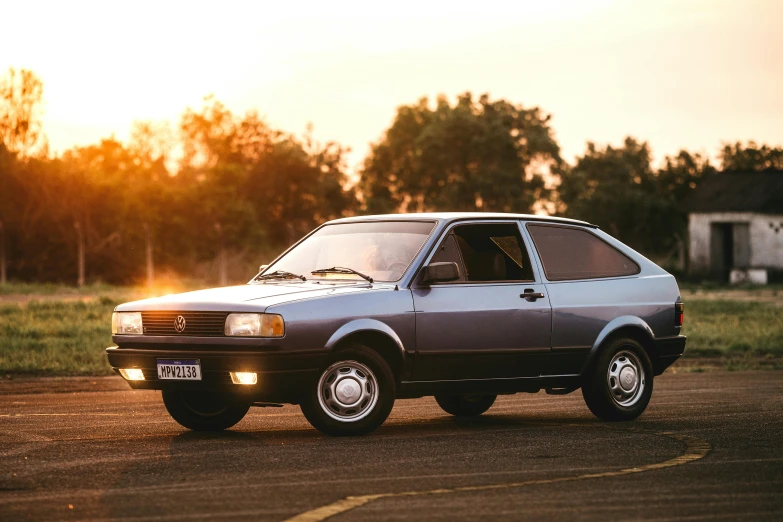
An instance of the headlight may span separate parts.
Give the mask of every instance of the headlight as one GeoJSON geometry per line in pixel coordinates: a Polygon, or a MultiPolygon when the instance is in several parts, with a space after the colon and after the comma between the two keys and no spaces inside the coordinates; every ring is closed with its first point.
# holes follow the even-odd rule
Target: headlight
{"type": "Polygon", "coordinates": [[[114,312],[112,315],[112,334],[116,335],[143,334],[142,317],[140,312],[114,312]]]}
{"type": "Polygon", "coordinates": [[[284,322],[282,316],[275,314],[241,313],[234,313],[229,315],[226,320],[224,332],[226,336],[274,337],[283,337],[285,332],[284,322]]]}

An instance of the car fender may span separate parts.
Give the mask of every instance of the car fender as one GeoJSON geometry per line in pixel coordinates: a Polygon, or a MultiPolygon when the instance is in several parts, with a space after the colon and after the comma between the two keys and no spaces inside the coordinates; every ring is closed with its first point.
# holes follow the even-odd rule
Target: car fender
{"type": "Polygon", "coordinates": [[[638,329],[652,341],[655,337],[653,331],[647,323],[642,319],[636,316],[620,316],[608,322],[600,332],[591,348],[584,366],[583,371],[588,368],[599,352],[600,348],[607,338],[617,331],[622,328],[631,327],[638,329]]]}
{"type": "Polygon", "coordinates": [[[383,334],[390,338],[398,347],[404,360],[406,353],[403,343],[395,331],[388,325],[376,319],[363,318],[351,321],[338,328],[332,335],[324,346],[331,351],[339,342],[350,335],[360,332],[372,331],[383,334]]]}

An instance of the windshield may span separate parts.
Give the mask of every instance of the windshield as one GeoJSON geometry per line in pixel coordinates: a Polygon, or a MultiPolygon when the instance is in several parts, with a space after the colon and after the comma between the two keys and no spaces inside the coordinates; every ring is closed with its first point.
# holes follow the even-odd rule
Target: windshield
{"type": "Polygon", "coordinates": [[[264,273],[271,273],[279,270],[303,275],[309,279],[361,279],[358,275],[347,273],[331,273],[311,274],[312,271],[337,267],[349,268],[367,275],[378,281],[395,282],[401,278],[422,246],[436,224],[430,222],[389,221],[391,222],[369,222],[326,225],[303,241],[278,261],[267,268],[264,273]]]}

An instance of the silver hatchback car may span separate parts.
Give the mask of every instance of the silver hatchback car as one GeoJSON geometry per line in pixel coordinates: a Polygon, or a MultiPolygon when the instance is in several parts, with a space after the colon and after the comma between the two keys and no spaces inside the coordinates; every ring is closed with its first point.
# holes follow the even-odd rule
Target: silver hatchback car
{"type": "Polygon", "coordinates": [[[684,352],[683,305],[675,278],[635,251],[586,222],[544,216],[479,213],[432,213],[354,217],[327,222],[292,246],[245,285],[191,292],[118,305],[111,320],[115,347],[106,349],[110,364],[133,388],[162,390],[166,409],[178,423],[193,430],[222,430],[239,422],[251,406],[275,406],[285,403],[299,404],[306,418],[317,429],[332,435],[358,434],[373,431],[385,421],[396,399],[433,395],[444,411],[457,416],[478,416],[489,409],[499,394],[544,391],[564,395],[580,388],[589,409],[606,421],[632,420],[641,414],[649,403],[655,379],[684,352]]]}

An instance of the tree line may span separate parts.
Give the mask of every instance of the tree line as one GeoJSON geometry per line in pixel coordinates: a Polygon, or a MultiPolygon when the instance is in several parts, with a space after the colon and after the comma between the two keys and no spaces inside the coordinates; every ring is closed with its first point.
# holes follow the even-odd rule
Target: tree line
{"type": "Polygon", "coordinates": [[[444,96],[399,107],[391,125],[373,145],[355,180],[347,173],[346,148],[337,143],[317,143],[308,131],[301,137],[270,127],[254,110],[238,116],[210,96],[199,109],[185,109],[175,130],[165,124],[135,123],[127,143],[111,137],[92,145],[73,148],[55,156],[49,153],[39,119],[43,87],[33,72],[10,70],[0,81],[0,280],[75,282],[152,283],[161,271],[223,284],[246,279],[259,263],[266,261],[321,222],[338,217],[366,213],[428,211],[493,211],[526,213],[541,210],[593,222],[643,253],[673,263],[684,263],[687,226],[686,201],[693,188],[717,170],[783,169],[783,148],[750,143],[725,144],[715,166],[705,156],[683,150],[654,167],[648,143],[629,137],[619,146],[589,144],[572,165],[563,160],[551,124],[552,117],[541,109],[464,93],[452,104],[444,96]]]}

